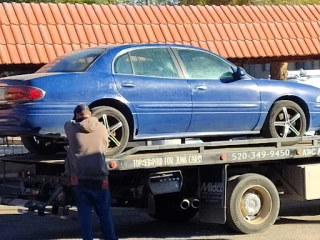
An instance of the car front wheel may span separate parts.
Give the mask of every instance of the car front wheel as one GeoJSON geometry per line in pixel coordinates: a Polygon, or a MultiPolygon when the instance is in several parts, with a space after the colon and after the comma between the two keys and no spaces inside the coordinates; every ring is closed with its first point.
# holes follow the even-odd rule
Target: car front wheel
{"type": "Polygon", "coordinates": [[[286,100],[282,100],[277,102],[276,102],[269,113],[264,126],[263,130],[263,134],[265,137],[280,138],[298,137],[304,135],[306,131],[307,122],[306,117],[304,112],[300,106],[294,102],[286,100]]]}
{"type": "Polygon", "coordinates": [[[128,143],[130,134],[129,131],[130,131],[128,123],[124,116],[121,112],[114,108],[105,106],[97,107],[92,109],[92,116],[97,117],[99,121],[103,123],[108,130],[109,134],[108,136],[109,140],[109,146],[108,151],[104,154],[108,157],[114,157],[120,154],[126,147],[128,143]]]}

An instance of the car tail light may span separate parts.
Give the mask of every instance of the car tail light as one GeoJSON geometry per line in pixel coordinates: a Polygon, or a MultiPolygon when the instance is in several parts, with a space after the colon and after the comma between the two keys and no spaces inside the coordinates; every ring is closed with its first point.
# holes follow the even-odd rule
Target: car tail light
{"type": "Polygon", "coordinates": [[[6,92],[4,101],[5,100],[10,101],[20,101],[35,100],[39,100],[43,98],[45,94],[44,91],[38,88],[25,86],[6,86],[5,89],[6,92]]]}

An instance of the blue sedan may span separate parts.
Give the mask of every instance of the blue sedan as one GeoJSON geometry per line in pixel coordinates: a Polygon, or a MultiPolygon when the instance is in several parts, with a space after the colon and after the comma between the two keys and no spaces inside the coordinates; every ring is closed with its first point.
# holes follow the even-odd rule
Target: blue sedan
{"type": "Polygon", "coordinates": [[[23,143],[32,152],[42,154],[50,154],[60,150],[65,140],[63,124],[72,119],[74,107],[80,103],[85,103],[89,105],[93,113],[109,129],[110,149],[107,155],[116,156],[125,149],[129,141],[194,137],[206,140],[217,137],[261,134],[265,137],[284,138],[302,136],[307,131],[317,131],[320,127],[320,92],[317,88],[292,82],[256,79],[248,75],[245,71],[212,52],[190,46],[162,44],[141,44],[137,45],[112,45],[86,49],[72,52],[49,63],[33,74],[0,78],[0,134],[8,136],[22,136],[23,143]]]}

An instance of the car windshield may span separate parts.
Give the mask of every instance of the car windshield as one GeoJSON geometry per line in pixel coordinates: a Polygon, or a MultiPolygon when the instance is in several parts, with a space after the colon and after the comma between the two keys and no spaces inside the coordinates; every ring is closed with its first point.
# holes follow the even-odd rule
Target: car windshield
{"type": "Polygon", "coordinates": [[[37,71],[37,73],[52,72],[82,72],[86,71],[89,66],[103,53],[107,50],[104,48],[94,48],[92,49],[88,49],[76,51],[60,57],[45,65],[37,71]]]}

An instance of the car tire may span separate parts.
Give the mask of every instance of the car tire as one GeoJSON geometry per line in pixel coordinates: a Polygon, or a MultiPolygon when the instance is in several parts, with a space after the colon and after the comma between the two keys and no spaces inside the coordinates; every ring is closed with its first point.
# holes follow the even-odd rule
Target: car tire
{"type": "Polygon", "coordinates": [[[23,136],[22,135],[21,140],[26,149],[31,153],[37,154],[40,155],[49,155],[54,154],[58,152],[64,152],[65,150],[63,145],[54,143],[50,138],[39,137],[35,136],[23,136]]]}
{"type": "Polygon", "coordinates": [[[248,234],[260,232],[264,231],[273,225],[278,217],[280,206],[280,200],[278,192],[274,184],[267,178],[258,174],[245,174],[229,180],[227,186],[227,224],[233,229],[238,232],[248,234]]]}
{"type": "Polygon", "coordinates": [[[306,131],[307,126],[307,122],[305,114],[303,110],[297,103],[287,100],[276,101],[273,106],[267,117],[265,124],[262,131],[263,136],[269,138],[280,138],[299,137],[304,135],[306,131]]]}
{"type": "Polygon", "coordinates": [[[199,209],[190,207],[186,209],[182,209],[180,208],[180,204],[183,199],[179,193],[177,194],[173,193],[175,194],[168,194],[156,195],[154,196],[155,208],[155,213],[151,214],[148,215],[155,219],[160,221],[181,222],[186,222],[190,220],[197,214],[198,210],[199,209]]]}
{"type": "Polygon", "coordinates": [[[130,134],[130,129],[127,120],[121,112],[114,108],[106,106],[99,106],[101,107],[96,107],[91,110],[93,116],[98,118],[100,122],[105,124],[109,132],[109,146],[108,150],[105,154],[106,157],[115,157],[122,153],[126,147],[128,143],[130,134]],[[104,116],[106,116],[106,121],[104,120],[104,116]]]}

